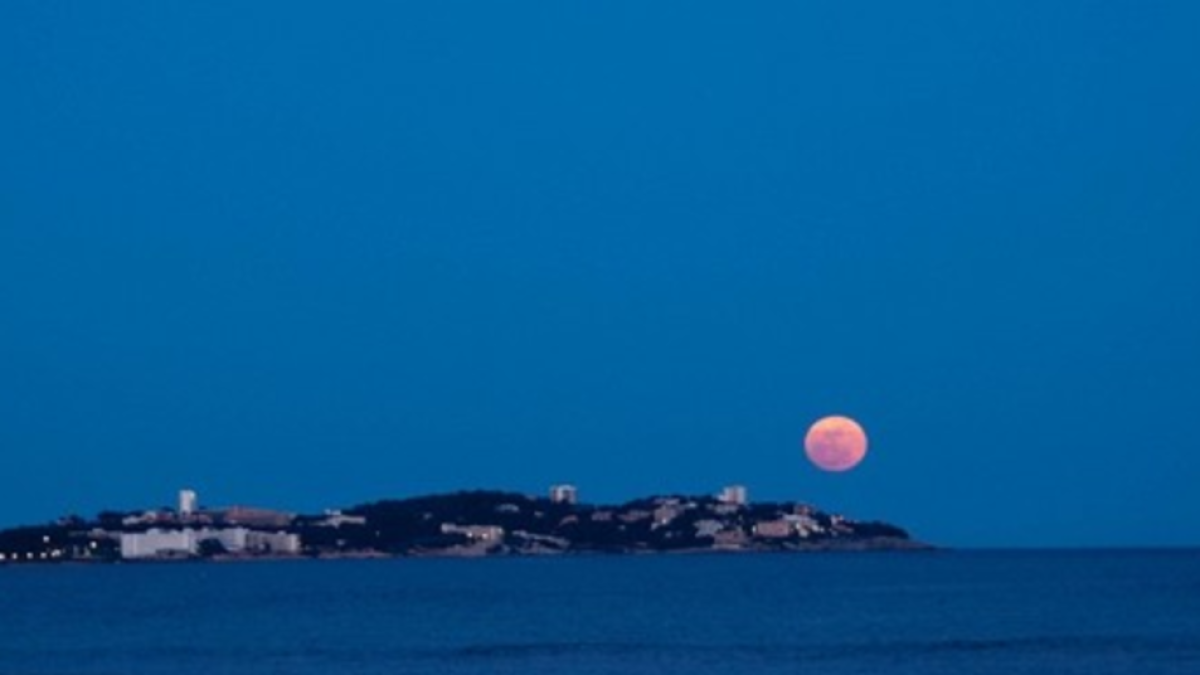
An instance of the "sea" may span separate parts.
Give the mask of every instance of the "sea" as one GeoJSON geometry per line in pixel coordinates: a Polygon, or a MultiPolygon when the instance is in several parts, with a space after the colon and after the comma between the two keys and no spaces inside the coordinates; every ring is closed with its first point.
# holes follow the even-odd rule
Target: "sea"
{"type": "Polygon", "coordinates": [[[1200,550],[1118,550],[1114,551],[968,551],[597,556],[464,559],[414,559],[33,566],[0,566],[0,675],[280,674],[687,673],[1081,674],[1200,674],[1200,550]]]}

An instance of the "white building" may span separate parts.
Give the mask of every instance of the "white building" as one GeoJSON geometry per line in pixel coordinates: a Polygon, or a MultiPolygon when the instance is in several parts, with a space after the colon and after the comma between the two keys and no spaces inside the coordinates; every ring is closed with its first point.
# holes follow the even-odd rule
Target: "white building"
{"type": "Polygon", "coordinates": [[[440,531],[444,534],[459,534],[463,535],[472,542],[494,542],[501,541],[504,537],[504,529],[498,526],[476,525],[468,525],[464,526],[451,523],[443,523],[440,531]]]}
{"type": "Polygon", "coordinates": [[[246,549],[253,552],[263,554],[299,554],[301,546],[299,535],[283,532],[247,531],[245,542],[246,549]]]}
{"type": "Polygon", "coordinates": [[[718,496],[719,501],[724,504],[742,506],[747,505],[747,489],[741,485],[726,486],[718,496]]]}
{"type": "Polygon", "coordinates": [[[783,520],[791,524],[797,534],[806,538],[815,533],[823,532],[823,528],[816,519],[806,514],[794,514],[783,516],[783,520]]]}
{"type": "Polygon", "coordinates": [[[179,491],[178,500],[178,511],[180,515],[185,516],[193,515],[197,511],[198,501],[198,497],[196,491],[189,489],[184,489],[179,491]]]}
{"type": "Polygon", "coordinates": [[[214,530],[206,528],[198,531],[198,543],[203,541],[214,540],[220,543],[225,550],[230,553],[239,553],[247,550],[249,537],[252,532],[245,528],[238,527],[234,528],[223,528],[214,530]]]}
{"type": "Polygon", "coordinates": [[[574,485],[566,484],[555,485],[550,488],[550,500],[554,503],[576,504],[578,500],[578,490],[574,485]]]}
{"type": "Polygon", "coordinates": [[[323,519],[315,523],[317,526],[326,527],[339,528],[345,525],[352,525],[361,526],[366,524],[366,518],[362,516],[355,516],[347,515],[339,510],[326,510],[323,519]]]}
{"type": "Polygon", "coordinates": [[[199,542],[195,530],[175,530],[171,531],[152,529],[143,533],[121,533],[120,538],[121,557],[126,559],[196,555],[199,542]]]}
{"type": "Polygon", "coordinates": [[[218,541],[226,552],[237,554],[245,552],[285,554],[296,554],[300,552],[300,540],[298,535],[281,532],[263,532],[237,527],[214,529],[208,528],[172,530],[152,529],[143,533],[121,533],[120,538],[121,557],[127,559],[195,556],[199,553],[201,543],[207,541],[218,541]]]}

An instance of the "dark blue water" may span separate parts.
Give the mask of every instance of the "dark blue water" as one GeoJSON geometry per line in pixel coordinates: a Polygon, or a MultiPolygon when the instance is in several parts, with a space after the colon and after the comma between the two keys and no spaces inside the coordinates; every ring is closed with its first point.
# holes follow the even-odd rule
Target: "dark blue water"
{"type": "Polygon", "coordinates": [[[1200,674],[1200,551],[1153,552],[994,552],[608,557],[519,559],[351,561],[0,568],[0,675],[191,673],[730,673],[1159,673],[1200,674]]]}

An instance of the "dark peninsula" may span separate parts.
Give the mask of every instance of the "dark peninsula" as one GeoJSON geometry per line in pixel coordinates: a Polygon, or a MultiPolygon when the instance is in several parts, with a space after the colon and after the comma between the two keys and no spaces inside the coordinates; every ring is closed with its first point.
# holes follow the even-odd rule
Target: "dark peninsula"
{"type": "Polygon", "coordinates": [[[576,504],[571,486],[557,486],[548,498],[511,492],[479,490],[373,502],[317,515],[298,515],[274,510],[239,507],[208,509],[197,507],[192,491],[180,492],[180,507],[131,512],[106,511],[91,519],[70,516],[48,525],[0,530],[0,564],[87,561],[240,559],[244,558],[547,555],[590,553],[618,554],[717,551],[739,552],[910,549],[929,549],[894,524],[858,521],[797,502],[746,502],[743,488],[730,488],[719,497],[675,495],[646,497],[617,505],[576,504]]]}

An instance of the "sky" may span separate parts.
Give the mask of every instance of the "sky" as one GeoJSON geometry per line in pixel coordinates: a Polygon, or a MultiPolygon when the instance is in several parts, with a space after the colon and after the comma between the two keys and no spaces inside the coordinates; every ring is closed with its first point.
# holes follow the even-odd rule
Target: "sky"
{"type": "Polygon", "coordinates": [[[206,505],[248,504],[306,511],[456,489],[495,488],[542,494],[551,483],[576,483],[584,501],[615,502],[655,493],[712,494],[731,482],[747,485],[752,500],[800,500],[859,518],[893,521],[925,540],[948,546],[1200,545],[1200,96],[1200,4],[1192,2],[799,2],[107,3],[12,0],[0,6],[0,527],[44,522],[65,514],[172,504],[178,488],[195,487],[206,505]],[[818,472],[800,447],[807,425],[829,413],[854,416],[871,436],[866,461],[846,474],[818,472]]]}

